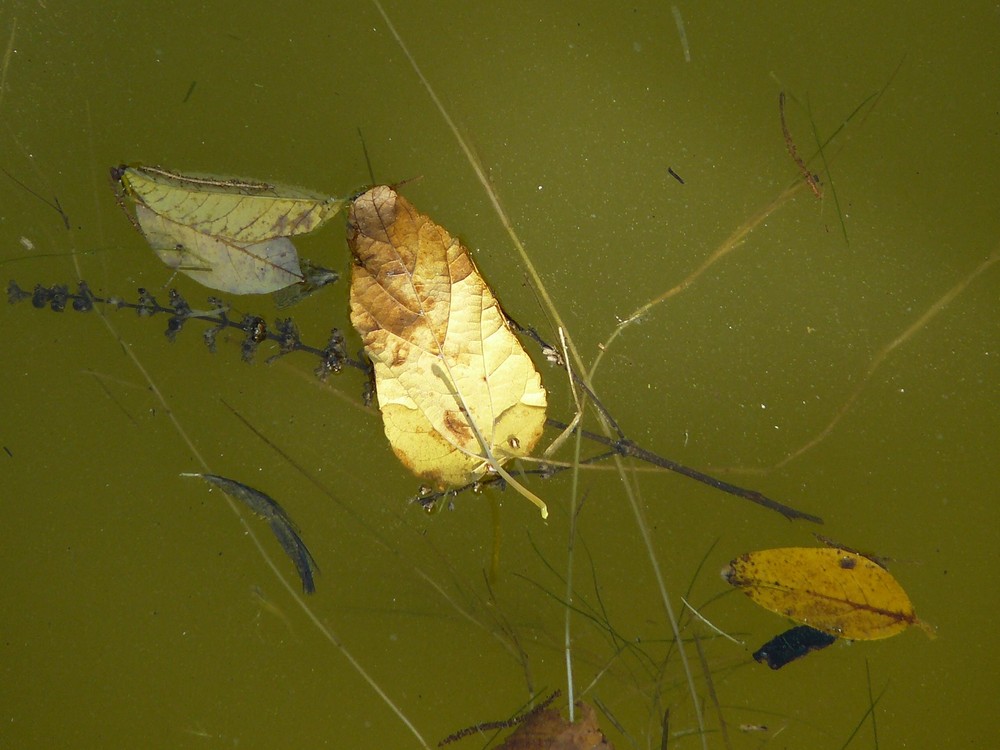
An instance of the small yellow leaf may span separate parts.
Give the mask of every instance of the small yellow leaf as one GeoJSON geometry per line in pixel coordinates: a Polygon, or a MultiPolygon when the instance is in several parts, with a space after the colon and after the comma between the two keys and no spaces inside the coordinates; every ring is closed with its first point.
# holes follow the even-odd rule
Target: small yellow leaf
{"type": "Polygon", "coordinates": [[[351,287],[351,319],[373,363],[378,399],[386,434],[398,458],[418,476],[441,489],[471,482],[513,457],[528,455],[540,437],[545,423],[546,394],[535,366],[510,329],[495,297],[478,272],[465,246],[387,186],[378,186],[357,197],[349,209],[347,241],[355,258],[351,287]]]}
{"type": "Polygon", "coordinates": [[[159,168],[135,165],[112,170],[127,194],[135,201],[168,220],[214,238],[230,240],[244,245],[264,242],[279,237],[288,237],[311,232],[337,214],[347,200],[310,193],[300,189],[238,179],[179,174],[159,168]]]}
{"type": "Polygon", "coordinates": [[[780,548],[747,553],[733,560],[724,572],[724,578],[764,608],[829,634],[854,640],[872,640],[890,637],[913,625],[919,625],[932,636],[932,629],[918,619],[907,594],[896,580],[886,570],[867,558],[847,550],[825,547],[821,548],[780,548]]]}

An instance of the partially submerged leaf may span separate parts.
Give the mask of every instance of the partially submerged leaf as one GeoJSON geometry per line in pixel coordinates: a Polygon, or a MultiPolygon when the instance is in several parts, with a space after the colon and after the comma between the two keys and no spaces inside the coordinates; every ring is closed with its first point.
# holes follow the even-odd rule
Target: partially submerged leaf
{"type": "Polygon", "coordinates": [[[303,277],[295,248],[287,238],[281,237],[250,245],[242,245],[230,239],[210,237],[155,213],[142,204],[136,204],[136,217],[147,240],[156,254],[167,266],[185,274],[206,287],[236,294],[252,294],[272,292],[302,281],[303,277]]]}
{"type": "Polygon", "coordinates": [[[181,473],[185,477],[199,477],[221,490],[230,497],[241,502],[257,516],[267,521],[272,531],[283,549],[296,566],[304,592],[310,594],[315,592],[314,574],[319,569],[314,559],[299,535],[299,529],[281,506],[266,494],[249,486],[231,479],[217,475],[205,473],[181,473]]]}
{"type": "Polygon", "coordinates": [[[347,200],[311,193],[300,189],[238,179],[179,174],[155,167],[133,166],[115,169],[124,189],[135,201],[167,219],[209,236],[227,239],[243,244],[254,244],[280,237],[289,237],[313,231],[337,214],[347,200]]]}
{"type": "Polygon", "coordinates": [[[890,637],[916,624],[931,634],[932,630],[918,619],[907,594],[889,572],[866,557],[843,549],[825,548],[780,548],[747,553],[733,560],[723,574],[727,581],[740,589],[758,604],[771,611],[834,636],[857,640],[872,640],[890,637]]]}
{"type": "Polygon", "coordinates": [[[111,171],[124,193],[134,201],[137,224],[158,256],[168,265],[208,287],[232,293],[249,294],[272,292],[306,280],[300,267],[296,250],[288,237],[312,231],[337,214],[347,200],[311,194],[295,188],[278,187],[264,183],[174,173],[156,167],[122,166],[111,171]]]}
{"type": "Polygon", "coordinates": [[[480,478],[489,467],[529,453],[541,435],[545,422],[546,394],[535,366],[509,327],[501,308],[462,244],[389,187],[380,185],[359,196],[349,208],[348,243],[355,258],[351,287],[351,318],[373,363],[378,399],[386,434],[398,458],[418,476],[439,488],[458,486],[480,478]]]}

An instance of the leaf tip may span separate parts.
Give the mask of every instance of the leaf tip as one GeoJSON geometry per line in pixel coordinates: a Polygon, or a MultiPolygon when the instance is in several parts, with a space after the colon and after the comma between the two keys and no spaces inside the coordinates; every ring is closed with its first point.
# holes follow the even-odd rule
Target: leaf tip
{"type": "Polygon", "coordinates": [[[920,628],[925,633],[929,639],[933,640],[937,638],[937,627],[930,623],[921,620],[918,618],[914,620],[913,624],[920,628]]]}

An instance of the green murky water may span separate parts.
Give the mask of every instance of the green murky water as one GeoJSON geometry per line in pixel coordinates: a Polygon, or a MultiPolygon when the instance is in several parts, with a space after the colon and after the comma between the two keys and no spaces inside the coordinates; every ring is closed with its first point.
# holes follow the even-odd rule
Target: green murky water
{"type": "MultiPolygon", "coordinates": [[[[551,5],[531,11],[440,3],[390,3],[390,16],[486,170],[581,353],[590,362],[621,319],[683,279],[797,177],[778,119],[778,91],[788,91],[787,123],[802,155],[831,133],[871,94],[885,94],[850,120],[828,148],[822,201],[803,189],[764,220],[735,251],[619,337],[605,355],[594,384],[627,433],[643,445],[824,516],[828,536],[888,556],[921,615],[940,628],[935,642],[914,631],[883,642],[837,645],[774,674],[749,656],[785,624],[727,588],[716,572],[735,554],[760,547],[814,544],[810,529],[670,474],[639,473],[634,481],[675,609],[681,595],[746,646],[729,643],[686,615],[684,637],[699,636],[732,747],[843,747],[876,696],[877,737],[865,722],[850,747],[941,747],[986,741],[998,732],[992,675],[998,670],[990,571],[996,568],[1000,268],[991,267],[881,360],[880,353],[997,249],[999,15],[986,5],[964,11],[841,4],[823,11],[678,4],[690,48],[687,62],[670,4],[638,2],[612,11],[606,3],[551,5]],[[807,453],[774,468],[823,430],[863,382],[859,395],[833,430],[807,453]],[[739,724],[767,725],[767,733],[742,733],[739,724]]],[[[177,473],[200,470],[195,451],[215,470],[275,495],[298,522],[323,572],[309,606],[431,746],[458,728],[511,715],[534,691],[564,690],[563,597],[571,479],[529,480],[553,511],[547,524],[516,494],[459,497],[454,510],[430,518],[405,502],[417,489],[387,448],[376,415],[360,407],[361,379],[349,372],[320,387],[306,357],[244,367],[234,343],[209,356],[193,329],[168,345],[160,321],[3,307],[0,560],[5,571],[0,622],[0,739],[9,746],[250,746],[420,747],[420,742],[284,589],[222,497],[177,473]],[[498,499],[503,541],[499,577],[486,586],[493,540],[491,502],[498,499]]],[[[459,146],[374,7],[361,2],[307,13],[254,2],[148,8],[105,2],[98,10],[21,2],[0,7],[5,62],[0,121],[0,241],[4,273],[26,285],[87,279],[96,290],[129,295],[140,285],[164,294],[169,275],[119,213],[107,184],[107,167],[127,160],[270,180],[344,193],[369,182],[357,131],[363,132],[378,181],[406,181],[406,197],[466,240],[511,315],[553,334],[521,263],[459,146]]],[[[582,471],[575,572],[580,613],[572,618],[576,689],[606,707],[626,734],[601,721],[617,747],[659,747],[663,712],[670,708],[669,748],[699,748],[698,726],[646,550],[617,474],[582,471]]],[[[343,283],[294,310],[305,339],[322,344],[331,326],[348,327],[343,283]]],[[[306,256],[348,269],[341,223],[300,244],[306,256]]],[[[726,747],[694,645],[687,641],[710,747],[726,747]]],[[[554,416],[570,416],[572,400],[558,369],[543,369],[554,416]]],[[[249,521],[286,579],[295,573],[266,528],[249,521]]],[[[274,317],[267,301],[244,299],[236,307],[274,317]]],[[[192,304],[207,293],[176,279],[192,304]]]]}

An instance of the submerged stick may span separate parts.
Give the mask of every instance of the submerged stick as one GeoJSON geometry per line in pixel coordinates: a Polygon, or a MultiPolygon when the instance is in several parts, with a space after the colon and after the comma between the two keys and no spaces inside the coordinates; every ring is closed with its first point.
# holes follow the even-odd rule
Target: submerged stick
{"type": "MultiPolygon", "coordinates": [[[[587,439],[611,448],[611,455],[635,458],[642,461],[682,475],[721,491],[750,501],[781,514],[789,520],[804,520],[819,524],[824,523],[821,517],[798,510],[768,497],[760,492],[729,483],[687,466],[658,455],[639,446],[627,438],[615,440],[583,429],[580,434],[587,439]]],[[[546,423],[557,429],[563,429],[567,425],[549,418],[546,423]]]]}
{"type": "Polygon", "coordinates": [[[802,158],[798,154],[796,146],[786,122],[785,111],[785,103],[786,99],[785,92],[781,91],[779,94],[779,112],[782,131],[787,151],[803,175],[806,182],[814,194],[818,198],[822,198],[822,192],[819,186],[816,177],[809,170],[802,158]]]}

